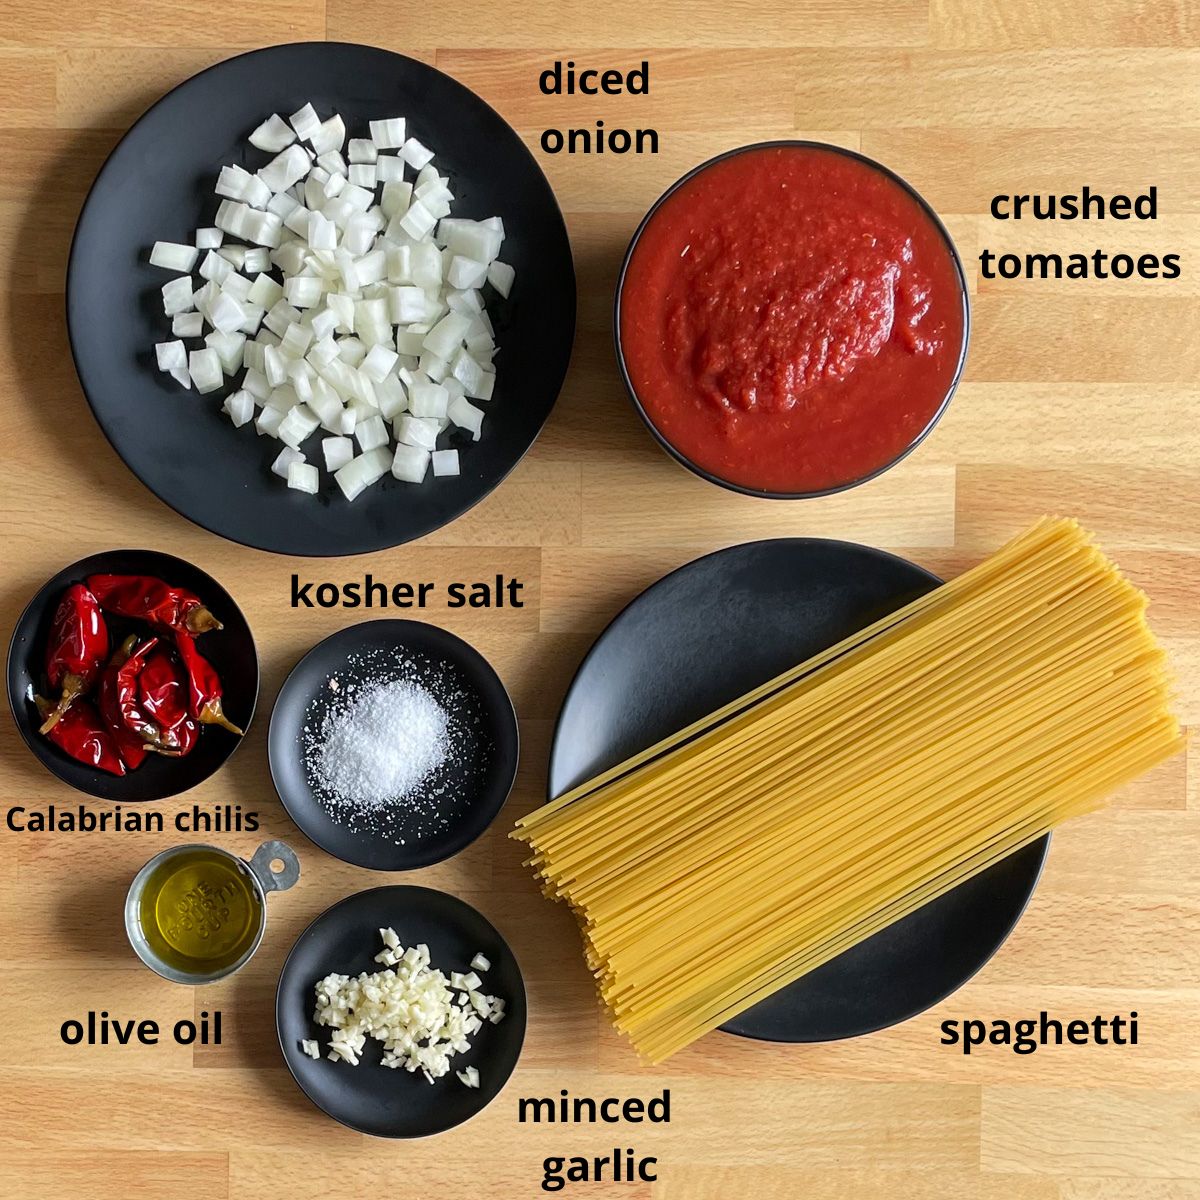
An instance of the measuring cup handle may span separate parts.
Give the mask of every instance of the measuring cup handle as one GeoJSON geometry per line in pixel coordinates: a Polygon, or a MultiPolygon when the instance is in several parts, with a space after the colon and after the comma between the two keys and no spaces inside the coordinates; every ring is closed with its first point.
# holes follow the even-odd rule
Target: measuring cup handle
{"type": "Polygon", "coordinates": [[[298,880],[300,873],[300,864],[295,852],[286,844],[278,840],[271,840],[263,843],[254,854],[248,865],[265,893],[290,889],[298,880]],[[271,864],[275,860],[282,861],[283,867],[279,872],[272,871],[271,864]]]}

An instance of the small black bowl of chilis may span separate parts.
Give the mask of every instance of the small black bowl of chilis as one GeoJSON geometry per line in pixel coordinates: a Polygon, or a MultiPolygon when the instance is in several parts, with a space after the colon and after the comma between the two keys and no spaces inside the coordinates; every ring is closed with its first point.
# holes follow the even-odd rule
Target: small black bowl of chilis
{"type": "Polygon", "coordinates": [[[184,560],[151,550],[112,550],[72,563],[47,582],[25,609],[15,628],[8,655],[8,693],[15,721],[30,749],[53,774],[77,789],[97,797],[122,802],[164,799],[192,788],[213,774],[236,749],[254,714],[260,680],[252,632],[232,598],[211,576],[184,560]]]}

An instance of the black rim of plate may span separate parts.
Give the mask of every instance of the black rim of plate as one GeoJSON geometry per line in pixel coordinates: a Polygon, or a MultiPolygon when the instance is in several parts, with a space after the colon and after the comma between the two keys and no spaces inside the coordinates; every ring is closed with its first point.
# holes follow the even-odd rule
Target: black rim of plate
{"type": "Polygon", "coordinates": [[[677,462],[702,479],[734,492],[763,499],[782,500],[812,499],[839,493],[867,483],[890,470],[910,455],[929,435],[943,416],[956,392],[966,365],[971,329],[971,313],[967,281],[961,257],[947,228],[934,208],[914,186],[889,167],[859,152],[830,143],[800,139],[776,139],[746,145],[723,152],[693,167],[658,197],[638,225],[629,243],[619,271],[614,298],[613,321],[614,350],[621,378],[632,405],[659,445],[677,462]],[[913,198],[940,234],[950,254],[958,280],[963,319],[962,340],[957,365],[944,397],[927,424],[914,440],[895,457],[866,474],[824,489],[791,492],[757,489],[722,478],[695,463],[672,444],[659,430],[641,402],[627,368],[621,337],[621,302],[625,279],[633,255],[642,234],[664,203],[679,189],[695,177],[721,161],[747,153],[770,148],[803,148],[831,152],[853,159],[883,174],[913,198]]]}
{"type": "Polygon", "coordinates": [[[486,832],[504,806],[514,784],[520,753],[519,728],[512,700],[502,680],[485,656],[464,639],[433,623],[399,619],[380,619],[351,625],[326,637],[299,659],[276,696],[268,733],[269,766],[276,792],[293,822],[314,845],[341,860],[366,869],[391,872],[415,870],[441,862],[461,852],[486,832]],[[317,697],[308,676],[324,680],[331,674],[331,663],[345,663],[349,654],[385,643],[391,648],[450,664],[459,670],[491,725],[493,752],[482,794],[459,814],[453,826],[453,835],[407,846],[389,842],[367,830],[357,830],[333,820],[307,783],[299,740],[305,712],[317,697]]]}
{"type": "MultiPolygon", "coordinates": [[[[952,891],[721,1025],[718,1030],[752,1040],[791,1044],[835,1041],[873,1033],[903,1022],[935,1006],[970,980],[987,964],[1011,934],[1026,909],[1040,879],[1052,836],[1048,833],[952,891]],[[1007,881],[1008,892],[997,898],[1004,909],[983,940],[972,948],[969,965],[924,990],[918,1000],[896,1004],[887,980],[875,981],[883,995],[876,1014],[850,1021],[839,1013],[817,1019],[825,1023],[815,1031],[813,1018],[780,1016],[776,1003],[812,980],[821,984],[864,948],[885,947],[892,938],[903,940],[924,915],[936,910],[947,911],[972,886],[982,889],[1002,868],[1011,868],[1014,878],[1007,881]]],[[[693,573],[722,569],[740,556],[761,553],[803,554],[830,550],[903,570],[908,574],[907,590],[879,606],[870,619],[882,616],[944,581],[913,562],[873,547],[838,540],[800,537],[762,540],[726,547],[686,563],[657,580],[624,605],[606,625],[584,657],[565,694],[553,734],[549,757],[547,793],[548,800],[626,756],[599,753],[598,760],[582,768],[578,760],[568,766],[562,762],[568,735],[563,726],[573,703],[593,685],[588,675],[597,668],[606,672],[608,687],[629,691],[629,681],[621,681],[622,667],[597,667],[606,657],[605,644],[630,621],[642,619],[639,609],[654,603],[653,594],[693,573]]],[[[693,719],[689,717],[647,737],[646,745],[693,719]]],[[[791,658],[756,681],[762,683],[794,663],[791,658]]],[[[719,640],[719,633],[708,633],[704,645],[719,640]]],[[[731,699],[756,685],[750,683],[726,698],[731,699]]],[[[936,965],[937,955],[929,952],[927,965],[936,965]]],[[[912,969],[919,974],[922,963],[916,962],[912,969]]]]}
{"type": "MultiPolygon", "coordinates": [[[[246,51],[223,60],[187,78],[163,94],[138,117],[111,150],[89,188],[73,232],[66,272],[66,317],[68,337],[75,372],[94,419],[120,459],[148,490],[175,512],[204,529],[236,543],[269,552],[310,557],[339,557],[388,549],[426,535],[461,517],[492,493],[520,463],[538,437],[562,389],[571,358],[576,327],[577,285],[570,242],[558,198],[533,154],[503,117],[488,103],[465,85],[429,64],[383,48],[348,41],[290,42],[246,51]],[[557,344],[547,376],[551,381],[540,415],[510,452],[489,466],[479,487],[472,478],[468,455],[464,455],[462,476],[437,478],[443,494],[448,483],[464,489],[462,493],[399,529],[386,524],[389,514],[378,516],[377,528],[357,534],[341,529],[322,533],[315,545],[301,533],[293,537],[286,528],[294,523],[299,509],[286,510],[278,532],[253,534],[239,528],[237,519],[229,520],[210,511],[196,512],[195,497],[180,498],[167,483],[150,481],[138,466],[108,417],[96,383],[89,384],[90,369],[83,362],[80,331],[90,316],[79,294],[80,263],[84,242],[103,233],[102,227],[92,234],[89,228],[104,184],[149,118],[212,75],[239,63],[284,54],[303,56],[314,54],[373,56],[399,70],[442,81],[471,99],[470,103],[513,135],[511,148],[542,189],[554,224],[527,237],[538,245],[537,258],[547,258],[546,245],[553,242],[562,262],[554,269],[561,273],[562,295],[551,311],[563,320],[561,344],[557,344]]],[[[347,509],[365,504],[374,491],[387,488],[392,508],[403,512],[405,493],[392,487],[398,483],[388,476],[347,509]]],[[[152,361],[153,341],[171,339],[170,326],[160,319],[155,336],[142,348],[152,361]]],[[[303,498],[337,505],[345,503],[342,496],[329,491],[334,485],[324,482],[321,496],[303,498]]],[[[509,302],[502,301],[497,328],[502,353],[504,325],[509,302]]],[[[171,238],[171,230],[146,230],[145,251],[156,237],[171,238]]],[[[226,386],[202,398],[215,406],[230,388],[226,386]]],[[[151,377],[158,376],[151,362],[139,362],[134,369],[151,377]]],[[[177,390],[162,397],[199,399],[194,392],[177,390]]],[[[128,297],[131,308],[142,302],[144,289],[139,283],[137,293],[128,297]]],[[[206,203],[212,200],[211,183],[215,182],[215,168],[205,184],[206,203]]],[[[224,156],[227,160],[240,153],[240,145],[231,144],[224,156]]],[[[234,135],[239,142],[251,131],[252,125],[234,135]]],[[[241,483],[235,478],[227,488],[233,493],[241,483]]],[[[171,274],[161,271],[158,283],[165,283],[171,274]]],[[[470,438],[458,437],[454,445],[467,445],[470,438]]],[[[527,393],[521,393],[522,404],[528,409],[527,393]]],[[[288,491],[283,480],[274,480],[284,492],[288,491]]],[[[417,488],[431,486],[430,475],[417,488]]],[[[267,457],[256,470],[266,472],[267,457]]],[[[228,426],[227,434],[246,433],[228,426]]],[[[501,378],[497,387],[508,388],[501,378]]],[[[306,90],[297,86],[297,97],[306,90]]]]}
{"type": "MultiPolygon", "coordinates": [[[[364,1135],[398,1139],[409,1139],[437,1135],[470,1120],[493,1101],[510,1079],[523,1047],[527,1021],[527,995],[519,961],[508,942],[491,921],[467,902],[449,893],[415,885],[387,885],[352,894],[330,906],[307,926],[296,940],[281,968],[276,994],[276,1032],[282,1056],[296,1084],[318,1111],[364,1135]],[[441,910],[458,918],[455,926],[474,925],[490,943],[473,947],[477,950],[497,949],[505,958],[504,963],[493,957],[491,971],[507,967],[508,980],[503,986],[507,1015],[496,1027],[485,1024],[476,1037],[484,1037],[493,1030],[509,1044],[505,1055],[510,1060],[499,1076],[484,1063],[479,1064],[482,1085],[477,1091],[466,1089],[452,1073],[473,1061],[475,1049],[452,1061],[451,1074],[431,1085],[401,1068],[393,1070],[363,1063],[357,1068],[327,1060],[323,1047],[328,1032],[320,1030],[321,1059],[310,1060],[283,1030],[290,1022],[285,1010],[289,973],[311,939],[344,910],[392,899],[399,914],[393,924],[402,923],[404,905],[441,910]],[[386,1069],[388,1085],[420,1084],[419,1098],[435,1104],[445,1099],[443,1088],[452,1088],[482,1102],[467,1107],[471,1110],[444,1122],[433,1122],[418,1131],[406,1132],[393,1128],[371,1128],[338,1109],[330,1087],[308,1086],[301,1072],[307,1062],[330,1071],[350,1073],[345,1081],[368,1083],[386,1069]]],[[[306,1005],[304,1026],[312,1037],[318,1029],[307,1018],[312,1006],[312,988],[321,976],[302,981],[306,1005]]],[[[430,966],[441,969],[458,969],[454,964],[439,964],[435,952],[430,966]]],[[[379,965],[366,960],[353,969],[372,971],[379,965]]],[[[378,942],[376,926],[366,932],[378,942]]],[[[325,973],[334,970],[338,964],[331,963],[325,973]]]]}
{"type": "MultiPolygon", "coordinates": [[[[229,661],[247,664],[253,683],[248,702],[232,693],[226,696],[227,712],[248,736],[257,705],[261,677],[252,629],[231,594],[207,572],[188,561],[162,551],[130,548],[97,552],[64,567],[41,586],[22,611],[10,636],[7,665],[8,698],[14,722],[34,757],[56,778],[86,795],[116,803],[154,802],[179,795],[197,786],[223,768],[245,739],[215,727],[202,729],[200,745],[181,763],[152,754],[141,767],[120,778],[75,761],[38,733],[24,688],[39,678],[43,667],[31,663],[31,655],[41,655],[41,640],[49,626],[60,591],[94,573],[149,573],[195,590],[226,624],[225,630],[202,634],[197,646],[219,666],[226,655],[213,655],[205,648],[236,640],[240,648],[228,655],[229,661]],[[199,770],[186,771],[194,762],[204,764],[199,770]],[[180,786],[175,781],[181,773],[188,781],[180,786]]],[[[229,671],[221,671],[223,683],[229,671]]]]}

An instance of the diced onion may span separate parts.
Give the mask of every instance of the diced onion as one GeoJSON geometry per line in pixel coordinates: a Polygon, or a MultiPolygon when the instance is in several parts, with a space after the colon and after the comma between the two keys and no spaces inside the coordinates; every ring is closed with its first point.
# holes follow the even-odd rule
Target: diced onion
{"type": "MultiPolygon", "coordinates": [[[[480,439],[485,411],[471,401],[488,401],[494,392],[496,344],[481,288],[509,297],[515,272],[499,259],[505,228],[498,216],[479,221],[450,216],[455,197],[427,149],[399,116],[370,122],[370,136],[350,138],[340,115],[321,116],[309,103],[286,119],[273,113],[250,134],[250,144],[271,158],[255,167],[223,166],[214,186],[219,199],[212,225],[194,230],[193,243],[155,242],[149,262],[180,274],[162,287],[162,303],[174,339],[155,346],[156,365],[184,387],[208,393],[235,381],[222,406],[234,427],[247,425],[285,444],[272,469],[296,492],[316,493],[324,469],[350,501],[387,474],[409,483],[460,473],[460,448],[438,440],[463,441],[459,428],[480,439]],[[302,447],[322,429],[321,452],[306,456],[302,447]]],[[[477,989],[466,989],[472,1020],[494,1018],[477,989]]]]}

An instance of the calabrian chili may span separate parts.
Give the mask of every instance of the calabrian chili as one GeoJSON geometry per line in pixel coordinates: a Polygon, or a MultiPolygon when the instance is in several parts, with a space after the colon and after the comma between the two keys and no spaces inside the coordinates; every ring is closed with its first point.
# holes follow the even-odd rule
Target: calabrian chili
{"type": "MultiPolygon", "coordinates": [[[[121,777],[126,773],[125,766],[114,740],[95,706],[85,698],[79,698],[49,726],[47,734],[49,740],[77,761],[121,777]]],[[[37,696],[35,700],[40,714],[47,717],[54,708],[53,702],[37,696]]]]}
{"type": "Polygon", "coordinates": [[[97,679],[109,653],[109,634],[96,598],[83,584],[73,584],[64,594],[55,613],[50,632],[46,655],[46,672],[50,686],[59,691],[59,698],[43,715],[42,734],[49,734],[77,698],[89,690],[97,679]]]}
{"type": "Polygon", "coordinates": [[[90,576],[88,584],[103,609],[126,617],[145,621],[161,629],[192,634],[197,634],[224,628],[198,596],[186,589],[169,585],[162,580],[151,576],[105,574],[90,576]]]}
{"type": "Polygon", "coordinates": [[[185,671],[188,682],[188,707],[190,714],[203,724],[217,724],[240,736],[243,731],[231,722],[224,713],[222,700],[223,691],[220,679],[215,669],[199,652],[192,637],[186,633],[176,633],[176,643],[185,671]]]}
{"type": "Polygon", "coordinates": [[[117,670],[116,685],[118,711],[125,726],[153,749],[177,750],[178,740],[171,730],[163,728],[144,710],[139,688],[139,680],[149,658],[159,643],[158,639],[153,637],[135,649],[130,644],[135,641],[135,637],[127,640],[124,649],[131,652],[117,670]]]}
{"type": "Polygon", "coordinates": [[[122,647],[101,674],[96,696],[97,708],[125,766],[132,770],[139,767],[150,752],[150,746],[126,726],[122,717],[118,700],[118,678],[119,668],[127,657],[122,647]]]}

